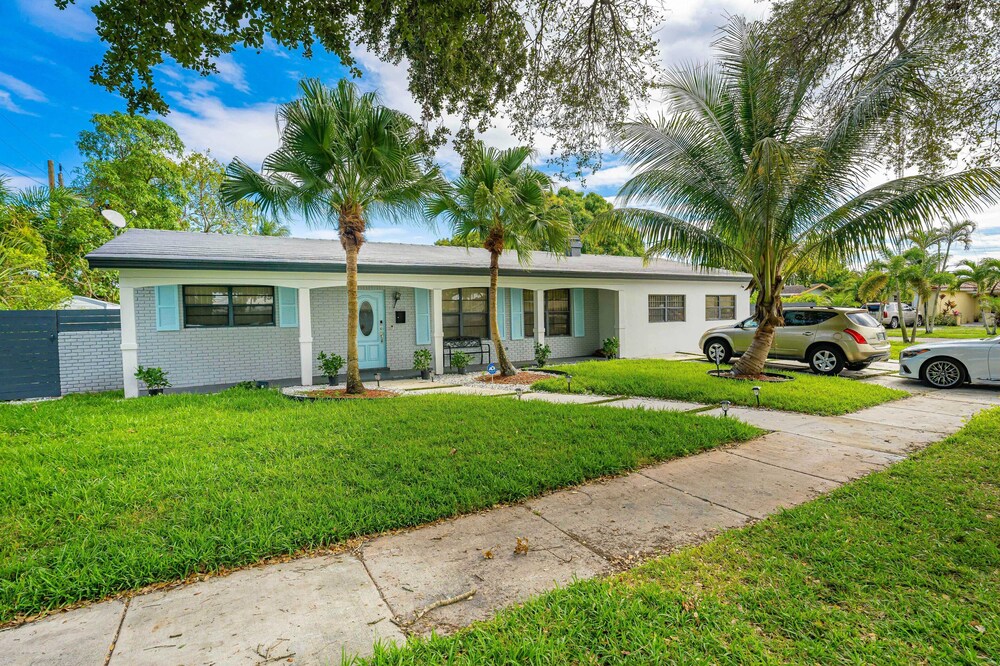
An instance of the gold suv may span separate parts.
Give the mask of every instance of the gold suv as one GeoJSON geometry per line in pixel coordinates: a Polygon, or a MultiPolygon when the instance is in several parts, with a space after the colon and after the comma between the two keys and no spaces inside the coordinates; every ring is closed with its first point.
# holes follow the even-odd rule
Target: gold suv
{"type": "MultiPolygon", "coordinates": [[[[784,309],[784,326],[777,327],[769,358],[792,360],[808,363],[814,372],[825,375],[836,375],[844,369],[861,370],[876,361],[888,360],[891,346],[886,338],[885,328],[864,309],[814,306],[789,306],[784,309]]],[[[751,318],[733,325],[710,329],[701,338],[700,347],[711,362],[725,363],[746,351],[752,340],[758,324],[751,318]]]]}

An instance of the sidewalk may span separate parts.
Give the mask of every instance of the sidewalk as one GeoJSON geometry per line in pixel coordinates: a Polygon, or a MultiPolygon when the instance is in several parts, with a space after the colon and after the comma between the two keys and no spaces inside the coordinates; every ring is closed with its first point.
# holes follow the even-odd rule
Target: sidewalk
{"type": "MultiPolygon", "coordinates": [[[[193,664],[338,663],[343,655],[369,654],[374,641],[405,641],[405,634],[452,630],[491,616],[496,610],[557,586],[627,568],[640,559],[687,545],[811,499],[857,477],[891,464],[914,450],[958,430],[970,415],[1000,403],[997,391],[970,388],[924,394],[920,386],[887,376],[868,379],[921,393],[912,397],[837,418],[732,407],[729,415],[774,432],[753,441],[655,465],[623,477],[564,490],[524,502],[365,541],[352,552],[247,569],[206,581],[80,608],[0,633],[0,662],[16,664],[193,664]],[[515,552],[519,540],[527,540],[527,553],[515,552]],[[444,599],[454,603],[430,608],[444,599]]],[[[674,401],[534,393],[522,398],[594,403],[594,408],[694,409],[705,406],[674,401]]],[[[481,392],[481,387],[449,387],[437,392],[481,392]]]]}

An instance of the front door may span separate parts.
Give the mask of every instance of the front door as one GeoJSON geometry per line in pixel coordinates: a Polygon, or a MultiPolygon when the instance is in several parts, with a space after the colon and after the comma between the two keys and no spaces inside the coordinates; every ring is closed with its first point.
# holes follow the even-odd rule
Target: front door
{"type": "Polygon", "coordinates": [[[359,291],[358,298],[358,351],[359,367],[363,369],[386,368],[385,323],[385,315],[384,292],[380,291],[359,291]]]}

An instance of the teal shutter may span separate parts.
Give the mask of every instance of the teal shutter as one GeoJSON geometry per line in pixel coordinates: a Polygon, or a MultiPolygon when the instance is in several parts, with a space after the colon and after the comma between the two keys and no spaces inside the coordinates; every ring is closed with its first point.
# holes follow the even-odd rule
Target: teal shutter
{"type": "Polygon", "coordinates": [[[276,292],[278,305],[279,327],[298,327],[298,318],[297,289],[285,287],[277,287],[276,292]]]}
{"type": "Polygon", "coordinates": [[[502,340],[507,339],[506,312],[506,304],[507,288],[498,288],[497,301],[497,320],[500,338],[502,340]]]}
{"type": "Polygon", "coordinates": [[[172,331],[179,330],[180,326],[179,299],[179,285],[162,285],[155,287],[156,330],[161,331],[172,331]]]}
{"type": "Polygon", "coordinates": [[[520,340],[524,339],[523,293],[523,289],[510,288],[509,290],[511,306],[510,308],[511,314],[511,340],[520,340]]]}
{"type": "Polygon", "coordinates": [[[414,288],[415,296],[415,307],[416,345],[427,345],[431,343],[430,291],[426,289],[414,288]]]}
{"type": "Polygon", "coordinates": [[[572,333],[574,337],[583,337],[585,334],[585,318],[584,289],[571,289],[572,307],[572,333]]]}

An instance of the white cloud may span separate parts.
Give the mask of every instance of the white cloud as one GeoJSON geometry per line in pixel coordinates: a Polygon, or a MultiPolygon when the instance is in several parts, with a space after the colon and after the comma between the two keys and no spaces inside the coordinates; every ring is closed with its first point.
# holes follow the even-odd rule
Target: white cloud
{"type": "Polygon", "coordinates": [[[176,130],[189,150],[210,149],[215,157],[226,162],[237,156],[253,166],[258,167],[266,156],[278,148],[279,142],[275,121],[276,103],[263,103],[240,107],[225,106],[218,98],[205,95],[184,95],[177,93],[172,96],[174,100],[173,109],[165,121],[176,130]]]}
{"type": "Polygon", "coordinates": [[[41,91],[27,83],[13,76],[0,71],[0,87],[4,88],[15,95],[28,101],[41,102],[46,102],[47,98],[41,91]]]}
{"type": "Polygon", "coordinates": [[[231,54],[224,54],[216,59],[215,64],[218,70],[218,78],[240,92],[246,93],[250,93],[250,87],[246,79],[243,67],[237,63],[231,54]]]}
{"type": "Polygon", "coordinates": [[[0,175],[4,176],[6,187],[11,190],[21,190],[41,186],[44,182],[44,178],[32,178],[24,176],[8,174],[0,171],[0,175]]]}
{"type": "Polygon", "coordinates": [[[4,90],[0,90],[0,108],[10,111],[10,112],[25,115],[33,115],[19,106],[8,92],[4,90]]]}
{"type": "Polygon", "coordinates": [[[90,9],[98,0],[81,0],[69,5],[63,10],[58,9],[51,0],[17,0],[18,7],[23,15],[35,26],[53,35],[78,41],[90,41],[96,38],[96,19],[90,9]]]}

